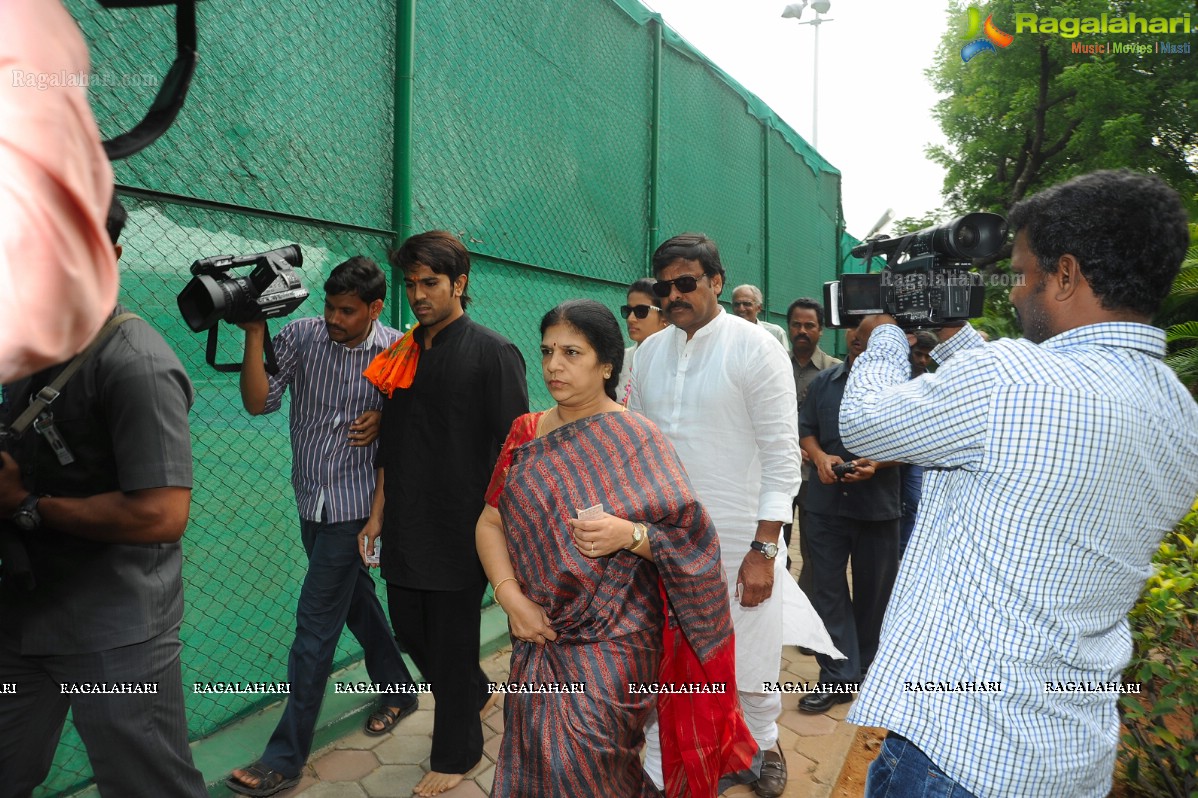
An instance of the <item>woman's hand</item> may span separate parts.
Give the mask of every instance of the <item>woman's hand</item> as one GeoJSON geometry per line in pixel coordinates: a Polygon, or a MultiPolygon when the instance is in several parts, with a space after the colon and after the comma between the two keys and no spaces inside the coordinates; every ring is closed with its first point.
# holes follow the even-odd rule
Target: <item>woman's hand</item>
{"type": "Polygon", "coordinates": [[[569,519],[575,545],[584,556],[591,558],[610,556],[632,544],[634,525],[631,521],[604,513],[599,516],[585,520],[569,519]]]}
{"type": "MultiPolygon", "coordinates": [[[[556,632],[551,628],[549,619],[542,607],[525,596],[517,583],[503,593],[501,605],[508,617],[512,633],[517,639],[538,645],[542,645],[557,638],[556,632]]],[[[495,601],[500,601],[499,595],[495,601]]]]}

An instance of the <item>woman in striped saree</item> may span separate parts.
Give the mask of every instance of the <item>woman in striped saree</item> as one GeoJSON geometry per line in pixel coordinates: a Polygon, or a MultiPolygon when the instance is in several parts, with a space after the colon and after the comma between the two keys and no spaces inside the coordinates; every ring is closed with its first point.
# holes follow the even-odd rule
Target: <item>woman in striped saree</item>
{"type": "Polygon", "coordinates": [[[511,674],[505,701],[505,729],[491,795],[503,798],[561,798],[661,796],[641,767],[638,754],[648,713],[656,706],[662,722],[667,796],[715,796],[719,776],[745,768],[755,751],[736,700],[732,627],[717,538],[709,517],[695,497],[673,448],[650,421],[622,407],[613,397],[623,355],[621,331],[612,313],[596,301],[577,300],[561,304],[542,319],[542,372],[556,407],[517,418],[501,452],[477,529],[477,549],[498,601],[509,616],[513,640],[511,674]]]}

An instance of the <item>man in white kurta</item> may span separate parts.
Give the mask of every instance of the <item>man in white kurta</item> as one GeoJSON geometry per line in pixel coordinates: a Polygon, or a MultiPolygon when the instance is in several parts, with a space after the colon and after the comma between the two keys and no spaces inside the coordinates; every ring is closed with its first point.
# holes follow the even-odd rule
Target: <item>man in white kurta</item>
{"type": "MultiPolygon", "coordinates": [[[[717,301],[725,278],[715,243],[702,235],[682,235],[665,242],[654,255],[655,291],[672,326],[645,340],[638,349],[628,408],[649,417],[673,443],[701,500],[715,523],[729,586],[736,639],[737,685],[746,722],[763,754],[755,761],[754,790],[764,798],[780,795],[786,783],[786,765],[777,747],[781,694],[766,691],[765,685],[778,682],[783,633],[782,587],[789,579],[784,552],[779,556],[781,525],[792,518],[792,501],[799,488],[801,463],[795,411],[795,387],[787,354],[777,340],[758,326],[724,312],[717,301]]],[[[655,721],[647,728],[648,746],[646,770],[661,787],[655,721]]]]}

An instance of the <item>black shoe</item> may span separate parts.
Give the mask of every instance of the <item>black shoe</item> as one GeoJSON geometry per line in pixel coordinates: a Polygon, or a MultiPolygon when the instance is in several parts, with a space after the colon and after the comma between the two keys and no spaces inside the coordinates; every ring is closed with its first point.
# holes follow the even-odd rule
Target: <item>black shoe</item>
{"type": "Polygon", "coordinates": [[[839,693],[835,692],[814,692],[803,695],[798,704],[798,709],[806,713],[819,714],[827,711],[836,705],[851,702],[856,695],[850,692],[839,693]]]}
{"type": "Polygon", "coordinates": [[[817,652],[812,649],[803,646],[799,646],[798,649],[799,653],[805,656],[815,656],[817,652]]]}
{"type": "Polygon", "coordinates": [[[759,777],[752,787],[756,795],[760,798],[779,798],[785,790],[788,776],[786,764],[779,746],[777,749],[764,752],[762,765],[759,777]]]}

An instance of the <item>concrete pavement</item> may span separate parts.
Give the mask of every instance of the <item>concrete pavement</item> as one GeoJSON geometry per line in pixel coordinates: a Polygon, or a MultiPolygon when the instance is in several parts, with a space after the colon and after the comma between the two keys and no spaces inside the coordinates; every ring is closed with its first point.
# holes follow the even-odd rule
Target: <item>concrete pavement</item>
{"type": "MultiPolygon", "coordinates": [[[[421,696],[421,708],[384,737],[371,737],[360,732],[364,712],[352,718],[352,729],[311,756],[302,781],[295,788],[278,794],[283,798],[406,798],[428,767],[435,699],[429,694],[421,696]]],[[[857,728],[842,721],[850,705],[837,705],[825,715],[805,715],[796,709],[798,695],[786,695],[780,723],[780,742],[786,755],[790,779],[783,798],[827,798],[832,791],[857,728]]],[[[442,794],[446,798],[484,798],[488,796],[494,776],[495,762],[503,730],[501,703],[484,718],[484,758],[459,786],[442,794]]],[[[817,682],[818,669],[813,658],[799,654],[796,648],[788,647],[783,651],[781,680],[785,682],[817,682]]],[[[504,648],[481,661],[485,671],[495,682],[507,679],[510,649],[504,648]]],[[[723,794],[729,798],[748,798],[754,794],[747,786],[737,786],[723,794]]],[[[222,786],[213,789],[213,796],[235,795],[222,786]]]]}

